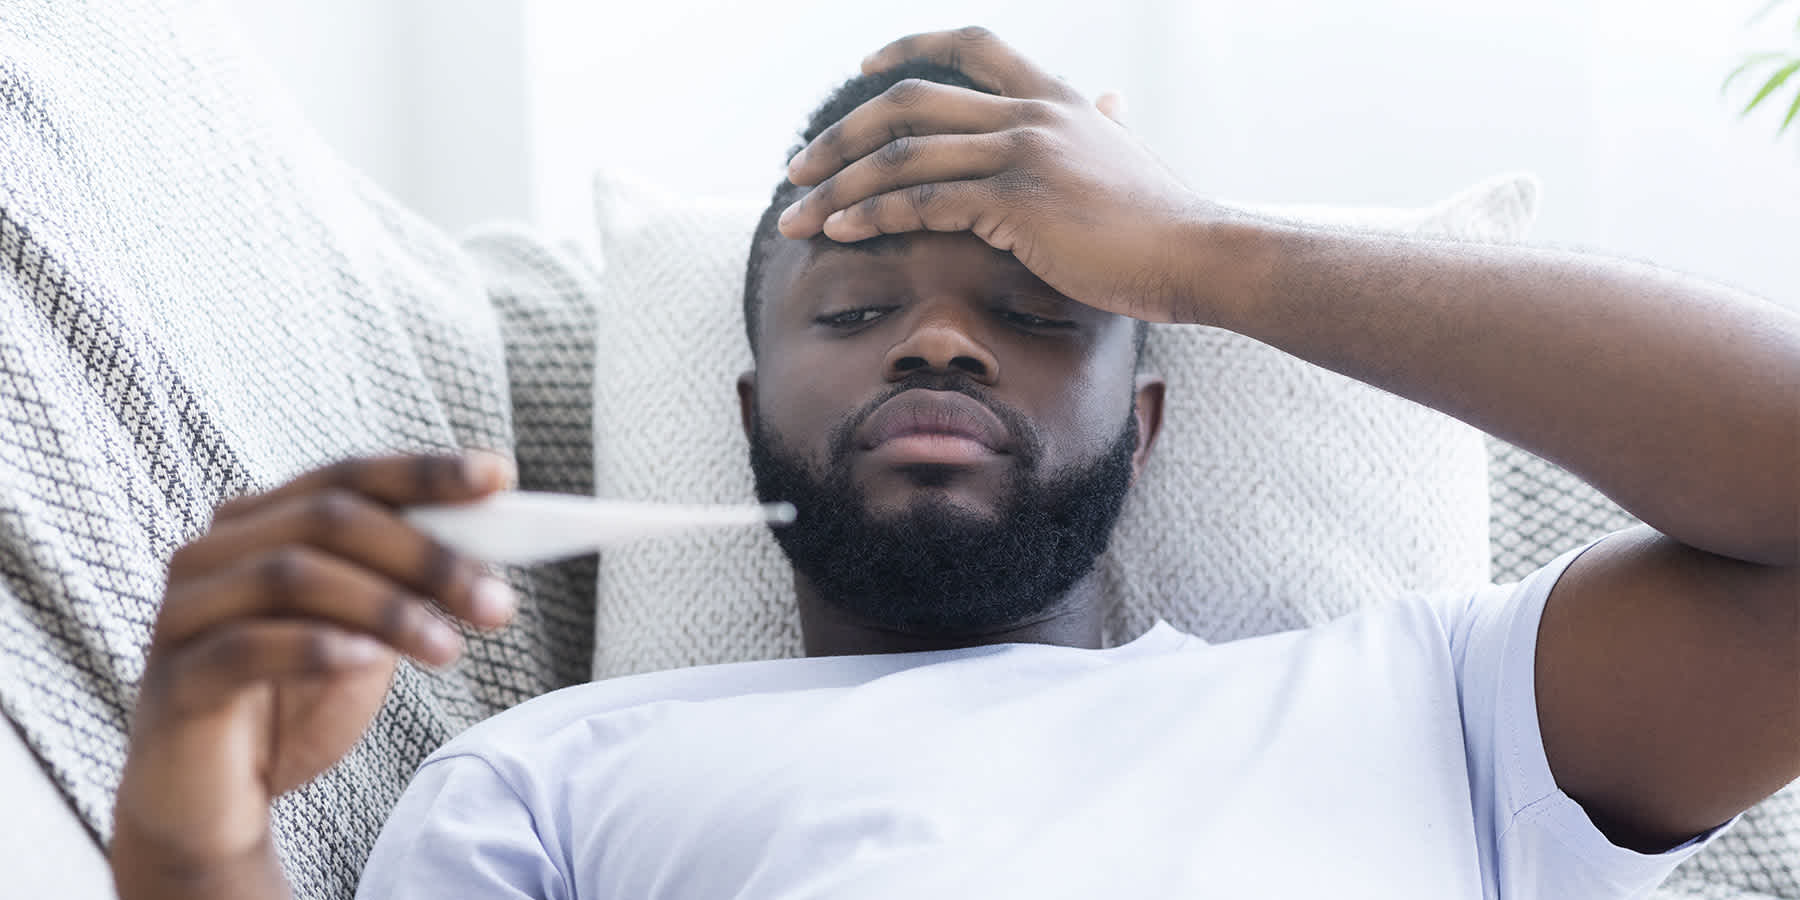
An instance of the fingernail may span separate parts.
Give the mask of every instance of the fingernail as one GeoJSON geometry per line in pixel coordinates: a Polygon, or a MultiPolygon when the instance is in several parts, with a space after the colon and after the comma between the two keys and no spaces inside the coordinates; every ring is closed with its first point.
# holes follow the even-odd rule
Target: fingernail
{"type": "Polygon", "coordinates": [[[840,210],[831,214],[827,218],[823,224],[823,229],[828,230],[835,226],[842,226],[844,219],[844,212],[840,210]]]}
{"type": "Polygon", "coordinates": [[[503,487],[509,487],[516,482],[516,470],[509,459],[492,451],[476,450],[466,454],[464,458],[464,475],[470,485],[484,488],[497,482],[503,487]]]}
{"type": "Polygon", "coordinates": [[[386,647],[378,641],[368,636],[355,634],[338,644],[338,648],[343,664],[351,666],[361,666],[374,662],[382,657],[386,651],[386,647]]]}
{"type": "Polygon", "coordinates": [[[479,623],[496,625],[506,623],[516,613],[518,605],[517,595],[508,585],[496,578],[484,576],[474,587],[471,599],[471,617],[479,623]]]}
{"type": "Polygon", "coordinates": [[[434,617],[430,617],[420,629],[420,638],[427,650],[428,661],[450,660],[462,651],[462,638],[449,625],[434,617]]]}
{"type": "Polygon", "coordinates": [[[786,208],[781,214],[778,220],[778,225],[785,225],[795,216],[802,201],[795,201],[786,208]]]}
{"type": "Polygon", "coordinates": [[[788,172],[790,179],[800,171],[804,164],[806,159],[806,151],[803,147],[791,158],[788,167],[788,172]]]}

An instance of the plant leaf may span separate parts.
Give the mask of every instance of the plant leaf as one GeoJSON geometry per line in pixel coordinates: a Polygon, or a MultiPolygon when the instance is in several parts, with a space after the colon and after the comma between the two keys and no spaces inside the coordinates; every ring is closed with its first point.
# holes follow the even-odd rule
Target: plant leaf
{"type": "Polygon", "coordinates": [[[1787,58],[1784,52],[1771,51],[1752,54],[1744,59],[1725,79],[1721,86],[1721,93],[1726,93],[1734,81],[1745,72],[1754,67],[1770,61],[1787,58]]]}
{"type": "Polygon", "coordinates": [[[1753,98],[1740,115],[1746,115],[1754,109],[1766,98],[1781,87],[1796,71],[1800,71],[1800,59],[1796,59],[1774,73],[1753,98]]]}
{"type": "Polygon", "coordinates": [[[1800,116],[1800,92],[1796,92],[1795,100],[1790,107],[1782,124],[1777,133],[1778,138],[1784,135],[1789,126],[1793,124],[1797,116],[1800,116]]]}

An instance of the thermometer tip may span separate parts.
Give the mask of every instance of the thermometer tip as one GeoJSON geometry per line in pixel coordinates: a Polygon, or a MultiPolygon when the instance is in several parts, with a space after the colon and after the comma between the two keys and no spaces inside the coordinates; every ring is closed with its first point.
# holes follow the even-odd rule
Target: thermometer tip
{"type": "Polygon", "coordinates": [[[797,509],[792,503],[784,502],[765,504],[767,520],[770,524],[784,525],[793,523],[797,518],[797,509]]]}

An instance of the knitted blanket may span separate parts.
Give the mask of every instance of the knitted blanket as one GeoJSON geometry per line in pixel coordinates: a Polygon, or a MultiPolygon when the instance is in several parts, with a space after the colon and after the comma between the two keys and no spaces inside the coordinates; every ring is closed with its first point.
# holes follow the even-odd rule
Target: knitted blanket
{"type": "MultiPolygon", "coordinates": [[[[393,205],[338,162],[302,124],[208,4],[170,0],[7,0],[0,7],[0,701],[99,838],[107,837],[132,703],[170,554],[205,529],[215,504],[349,454],[483,447],[514,454],[525,488],[591,493],[592,293],[581,267],[519,237],[493,236],[461,247],[393,205]]],[[[508,574],[524,601],[518,625],[471,642],[465,662],[441,675],[402,665],[386,707],[346,761],[276,806],[280,850],[301,898],[348,898],[381,823],[423,756],[469,724],[527,698],[589,677],[595,561],[589,559],[508,574]]]]}

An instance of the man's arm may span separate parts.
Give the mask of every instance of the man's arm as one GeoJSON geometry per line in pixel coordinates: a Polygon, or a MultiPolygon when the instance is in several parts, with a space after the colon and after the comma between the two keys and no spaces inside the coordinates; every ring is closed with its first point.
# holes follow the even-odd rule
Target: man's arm
{"type": "Polygon", "coordinates": [[[1551,251],[1391,239],[1239,224],[1240,260],[1263,270],[1226,325],[1284,350],[1457,416],[1568,467],[1651,526],[1614,536],[1576,561],[1554,589],[1540,627],[1536,665],[1540,725],[1556,781],[1617,844],[1643,850],[1670,847],[1729,818],[1800,776],[1800,399],[1800,317],[1729,290],[1642,266],[1551,251]]]}
{"type": "Polygon", "coordinates": [[[1653,527],[1691,547],[1774,568],[1800,564],[1800,318],[1774,305],[1716,285],[1625,262],[1550,250],[1346,234],[1243,221],[1194,227],[1193,245],[1223,252],[1218,260],[1196,268],[1195,283],[1214,281],[1210,268],[1247,287],[1237,297],[1208,304],[1222,325],[1324,366],[1438,409],[1565,466],[1653,527]]]}
{"type": "Polygon", "coordinates": [[[1138,318],[1219,325],[1461,418],[1570,468],[1656,529],[1614,537],[1578,560],[1554,591],[1540,627],[1538,700],[1547,753],[1558,782],[1616,842],[1649,849],[1719,824],[1800,774],[1800,318],[1751,296],[1643,266],[1539,249],[1483,246],[1334,232],[1262,220],[1198,200],[1122,129],[990,34],[971,29],[902,39],[869,58],[866,70],[921,56],[957,66],[1001,96],[903,82],[824,132],[793,161],[790,177],[816,187],[781,220],[783,234],[855,240],[886,232],[965,229],[1014,254],[1053,288],[1089,305],[1138,318]]]}

